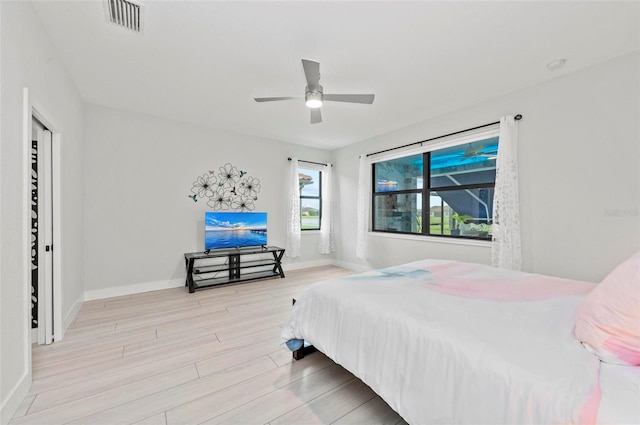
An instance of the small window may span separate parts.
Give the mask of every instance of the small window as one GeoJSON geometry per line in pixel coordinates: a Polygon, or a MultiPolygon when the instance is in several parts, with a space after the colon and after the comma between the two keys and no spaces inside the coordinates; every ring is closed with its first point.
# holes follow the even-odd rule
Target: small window
{"type": "Polygon", "coordinates": [[[301,231],[310,230],[320,230],[322,207],[321,197],[322,191],[321,182],[322,176],[322,172],[318,170],[303,168],[299,167],[300,203],[301,227],[301,231]]]}
{"type": "Polygon", "coordinates": [[[373,231],[413,234],[446,237],[457,237],[477,239],[490,239],[493,219],[492,215],[498,141],[498,137],[486,137],[481,140],[477,138],[444,148],[379,162],[373,164],[373,178],[374,184],[372,189],[373,231]]]}

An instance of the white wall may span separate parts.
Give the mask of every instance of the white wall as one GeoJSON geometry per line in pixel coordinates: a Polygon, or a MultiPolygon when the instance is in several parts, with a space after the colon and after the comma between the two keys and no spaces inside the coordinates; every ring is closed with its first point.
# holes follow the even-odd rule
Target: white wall
{"type": "Polygon", "coordinates": [[[23,141],[23,87],[27,87],[34,102],[56,126],[62,137],[62,201],[62,291],[63,317],[68,316],[77,300],[82,296],[81,266],[82,246],[81,228],[82,216],[81,190],[82,172],[82,137],[83,105],[64,68],[58,60],[30,3],[1,1],[0,6],[1,23],[0,32],[1,84],[0,139],[0,238],[1,242],[0,261],[0,423],[7,423],[27,391],[31,381],[29,325],[30,309],[30,285],[24,265],[28,262],[28,246],[31,242],[22,234],[23,226],[31,213],[23,209],[27,195],[23,187],[24,175],[29,172],[23,141]]]}
{"type": "MultiPolygon", "coordinates": [[[[268,244],[285,246],[286,196],[285,178],[290,156],[322,163],[330,158],[329,151],[208,129],[145,115],[88,105],[86,112],[86,130],[84,191],[85,205],[84,233],[85,237],[84,267],[85,287],[88,299],[139,290],[147,290],[183,285],[185,276],[184,253],[204,250],[204,212],[211,209],[202,199],[195,203],[188,196],[197,177],[230,163],[261,181],[261,188],[254,210],[268,212],[268,244]]],[[[285,271],[296,264],[313,264],[330,260],[331,256],[318,254],[318,234],[303,235],[302,256],[294,262],[287,258],[285,271]]]]}
{"type": "Polygon", "coordinates": [[[286,192],[284,185],[288,155],[323,162],[333,158],[336,183],[336,255],[327,257],[317,253],[318,234],[304,234],[301,259],[287,262],[289,268],[325,262],[333,257],[344,264],[363,267],[381,267],[427,257],[451,258],[488,263],[489,248],[370,236],[370,261],[365,262],[355,259],[355,207],[358,154],[409,143],[496,120],[500,115],[520,113],[525,117],[520,123],[521,207],[524,265],[525,270],[598,282],[614,266],[640,248],[640,207],[639,54],[632,54],[553,81],[368,140],[333,152],[223,132],[96,106],[84,107],[29,3],[1,1],[0,8],[1,109],[0,114],[0,423],[6,424],[27,391],[30,383],[30,362],[28,281],[23,266],[27,261],[27,243],[21,230],[25,221],[23,179],[27,171],[22,129],[22,90],[25,86],[62,135],[62,182],[63,316],[68,318],[84,291],[95,296],[180,284],[184,278],[183,253],[203,248],[203,212],[208,209],[203,202],[194,203],[187,198],[195,177],[229,161],[263,182],[256,208],[269,213],[269,244],[285,245],[286,192]]]}
{"type": "Polygon", "coordinates": [[[355,257],[355,228],[347,223],[355,223],[355,204],[357,185],[358,155],[418,141],[495,121],[505,114],[521,114],[519,148],[523,268],[527,271],[598,282],[615,266],[640,248],[640,169],[639,92],[640,58],[637,52],[494,100],[414,125],[334,151],[333,155],[338,179],[338,217],[336,258],[344,263],[372,267],[386,266],[428,257],[456,259],[486,263],[490,262],[489,247],[451,245],[422,240],[416,241],[369,236],[370,258],[365,263],[355,257]]]}

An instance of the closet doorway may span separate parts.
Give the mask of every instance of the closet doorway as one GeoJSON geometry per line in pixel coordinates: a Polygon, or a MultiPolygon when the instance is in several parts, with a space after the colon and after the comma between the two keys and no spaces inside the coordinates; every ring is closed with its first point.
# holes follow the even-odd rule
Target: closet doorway
{"type": "Polygon", "coordinates": [[[29,142],[29,186],[28,195],[29,199],[30,275],[30,323],[32,343],[49,344],[62,337],[61,308],[61,279],[60,236],[60,149],[59,144],[60,136],[40,113],[34,108],[29,108],[30,133],[29,142]]]}

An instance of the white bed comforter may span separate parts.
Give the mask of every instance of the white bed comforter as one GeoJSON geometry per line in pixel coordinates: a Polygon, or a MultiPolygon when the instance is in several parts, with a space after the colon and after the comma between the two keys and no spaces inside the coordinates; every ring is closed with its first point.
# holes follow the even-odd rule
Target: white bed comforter
{"type": "Polygon", "coordinates": [[[603,365],[573,337],[575,311],[586,293],[593,288],[594,284],[506,270],[475,264],[433,260],[426,260],[317,283],[299,297],[282,332],[282,341],[304,339],[365,382],[410,424],[496,423],[640,423],[640,368],[603,365]]]}

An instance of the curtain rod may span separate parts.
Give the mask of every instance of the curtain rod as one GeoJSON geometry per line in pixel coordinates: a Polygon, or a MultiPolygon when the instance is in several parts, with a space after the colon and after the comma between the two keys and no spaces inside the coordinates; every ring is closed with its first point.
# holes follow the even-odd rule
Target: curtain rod
{"type": "MultiPolygon", "coordinates": [[[[367,157],[391,151],[408,147],[443,138],[474,130],[498,124],[500,124],[500,120],[492,123],[486,124],[463,130],[458,131],[444,135],[439,136],[428,139],[421,141],[408,144],[372,153],[366,154],[367,157]]],[[[518,114],[513,117],[517,121],[522,119],[522,114],[518,114]]]]}
{"type": "MultiPolygon", "coordinates": [[[[320,165],[326,166],[329,164],[323,163],[322,163],[311,161],[304,160],[298,159],[299,162],[303,162],[308,163],[320,165]]],[[[290,157],[289,156],[288,161],[290,161],[293,159],[290,157]]]]}

